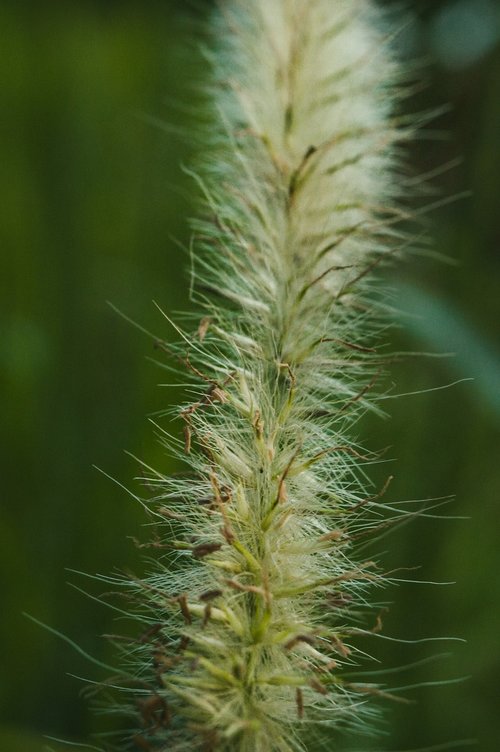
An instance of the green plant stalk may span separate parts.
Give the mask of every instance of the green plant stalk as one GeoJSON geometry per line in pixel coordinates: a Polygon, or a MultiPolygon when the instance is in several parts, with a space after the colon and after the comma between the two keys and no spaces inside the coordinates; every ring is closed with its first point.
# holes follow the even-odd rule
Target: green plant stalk
{"type": "Polygon", "coordinates": [[[379,458],[357,444],[353,427],[366,410],[376,410],[375,385],[385,360],[376,348],[385,325],[383,297],[374,293],[375,269],[400,249],[397,178],[400,144],[412,134],[393,118],[401,73],[391,54],[387,31],[374,3],[362,0],[223,0],[213,22],[215,43],[209,56],[214,68],[215,127],[208,141],[196,176],[204,196],[202,218],[195,223],[194,296],[205,313],[194,332],[185,332],[175,352],[192,377],[195,398],[181,410],[185,423],[184,446],[168,442],[188,466],[189,474],[172,478],[148,472],[148,481],[159,489],[151,510],[158,527],[153,546],[167,549],[147,578],[121,583],[134,594],[143,631],[126,658],[138,689],[132,702],[126,693],[123,708],[136,727],[125,743],[146,750],[222,750],[244,752],[294,752],[319,749],[333,728],[369,732],[378,711],[369,699],[384,694],[382,685],[350,681],[345,674],[363,655],[356,643],[376,622],[369,594],[388,580],[375,561],[364,561],[355,549],[373,531],[387,524],[381,494],[370,489],[364,468],[379,458]]]}

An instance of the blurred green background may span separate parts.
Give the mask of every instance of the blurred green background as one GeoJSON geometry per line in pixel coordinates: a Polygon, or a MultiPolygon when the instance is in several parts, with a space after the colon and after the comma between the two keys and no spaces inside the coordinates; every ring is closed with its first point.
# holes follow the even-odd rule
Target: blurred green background
{"type": "MultiPolygon", "coordinates": [[[[203,85],[204,66],[189,44],[193,26],[209,9],[210,3],[66,0],[62,2],[0,2],[0,117],[1,294],[0,345],[3,429],[0,552],[1,572],[0,749],[15,752],[41,751],[46,734],[85,742],[102,725],[79,695],[82,684],[69,674],[94,678],[102,676],[69,646],[22,617],[23,610],[59,630],[100,660],[112,660],[103,633],[119,631],[114,615],[65,584],[90,585],[65,568],[104,573],[139,567],[136,549],[127,536],[145,536],[143,511],[122,489],[92,468],[93,463],[134,491],[137,466],[124,449],[167,472],[175,467],[160,447],[147,418],[180,398],[178,389],[159,389],[157,383],[172,380],[147,359],[156,357],[150,341],[112,312],[107,301],[167,340],[173,334],[151,301],[170,313],[188,309],[186,256],[177,244],[189,242],[187,219],[193,211],[193,185],[180,167],[189,161],[196,86],[203,85]]],[[[387,708],[386,738],[355,749],[416,749],[463,739],[477,739],[480,752],[499,749],[500,515],[500,345],[498,336],[500,312],[500,5],[492,0],[435,0],[409,3],[416,20],[399,37],[402,54],[426,59],[427,88],[406,106],[420,111],[448,103],[451,109],[429,127],[446,135],[415,142],[409,158],[416,172],[427,172],[461,155],[463,162],[432,182],[440,192],[423,203],[471,190],[471,196],[434,210],[429,222],[435,250],[452,258],[452,265],[423,257],[411,258],[392,273],[396,304],[409,313],[403,329],[392,334],[393,348],[457,354],[446,359],[412,359],[393,368],[394,393],[427,390],[467,378],[473,379],[448,389],[387,401],[388,421],[366,421],[363,431],[370,447],[392,446],[390,501],[457,494],[443,513],[471,517],[466,520],[419,520],[381,542],[389,566],[421,565],[421,579],[457,582],[450,586],[399,585],[386,596],[394,603],[385,619],[385,633],[407,639],[443,635],[463,637],[467,643],[375,644],[384,665],[399,666],[445,651],[449,656],[394,677],[400,685],[470,676],[466,682],[411,691],[416,706],[387,708]]]]}

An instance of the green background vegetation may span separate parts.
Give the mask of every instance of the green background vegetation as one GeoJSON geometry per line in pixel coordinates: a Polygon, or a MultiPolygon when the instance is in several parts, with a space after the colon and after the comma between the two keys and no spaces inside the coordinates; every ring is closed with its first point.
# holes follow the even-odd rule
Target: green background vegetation
{"type": "MultiPolygon", "coordinates": [[[[62,3],[1,2],[0,7],[0,118],[1,294],[0,342],[3,448],[0,566],[1,573],[0,750],[38,752],[46,733],[83,742],[102,726],[79,694],[82,684],[68,674],[97,679],[103,676],[66,644],[22,617],[23,610],[63,632],[100,660],[113,660],[102,634],[125,629],[113,615],[66,584],[67,579],[98,594],[100,589],[64,568],[92,573],[139,569],[137,550],[127,536],[148,537],[142,510],[125,491],[92,468],[93,463],[136,492],[138,465],[122,450],[128,450],[164,472],[175,470],[146,418],[179,401],[181,390],[156,386],[172,378],[147,359],[159,357],[149,341],[106,306],[107,299],[150,330],[167,339],[174,335],[151,301],[170,313],[188,308],[186,255],[178,245],[190,241],[186,219],[193,213],[193,185],[180,166],[190,158],[196,86],[203,86],[204,66],[189,44],[190,24],[204,15],[210,3],[105,1],[67,0],[62,3]]],[[[448,635],[465,638],[468,642],[408,645],[372,642],[384,665],[398,666],[446,651],[450,655],[395,677],[402,684],[472,676],[463,683],[417,689],[409,693],[417,706],[387,708],[387,738],[373,743],[373,749],[411,749],[476,737],[480,752],[498,749],[498,686],[500,678],[499,492],[500,374],[499,317],[500,73],[500,6],[488,0],[412,2],[418,19],[400,38],[403,51],[428,58],[427,87],[410,105],[417,110],[450,103],[452,108],[430,127],[447,133],[446,139],[417,141],[409,160],[422,173],[461,155],[463,162],[432,183],[441,191],[423,203],[471,189],[472,195],[432,212],[430,221],[435,250],[454,259],[452,265],[425,258],[412,258],[393,272],[397,305],[411,313],[403,330],[392,334],[393,348],[457,353],[452,359],[414,359],[393,368],[394,393],[431,389],[465,378],[475,379],[450,388],[386,402],[391,419],[366,423],[362,430],[372,448],[389,445],[395,461],[379,470],[397,475],[387,497],[390,501],[457,494],[443,514],[470,516],[469,520],[419,520],[380,542],[388,567],[423,565],[412,577],[457,583],[451,586],[400,585],[386,595],[393,603],[385,619],[385,634],[407,638],[448,635]]]]}

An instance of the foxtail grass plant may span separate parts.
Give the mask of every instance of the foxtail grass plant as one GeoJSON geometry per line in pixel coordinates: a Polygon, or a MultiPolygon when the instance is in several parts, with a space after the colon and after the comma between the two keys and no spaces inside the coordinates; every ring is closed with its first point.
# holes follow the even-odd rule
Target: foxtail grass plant
{"type": "Polygon", "coordinates": [[[212,66],[213,123],[194,176],[203,193],[203,205],[193,230],[193,295],[201,311],[194,327],[181,331],[177,347],[157,342],[178,360],[192,380],[189,403],[183,406],[184,438],[169,440],[170,450],[181,456],[188,472],[170,478],[148,469],[144,473],[157,492],[148,505],[155,524],[151,552],[156,562],[147,577],[119,581],[133,601],[140,635],[123,649],[129,677],[121,710],[130,717],[130,731],[122,748],[161,752],[297,752],[320,750],[335,730],[346,729],[360,735],[376,726],[378,699],[391,694],[384,685],[352,678],[354,668],[366,659],[361,637],[380,628],[373,594],[392,578],[361,550],[367,539],[401,516],[383,498],[389,479],[380,489],[372,488],[365,469],[380,458],[357,442],[356,425],[365,411],[377,411],[376,385],[387,358],[380,353],[387,304],[377,282],[378,269],[407,243],[397,224],[402,216],[399,171],[401,146],[415,127],[396,115],[396,103],[406,94],[401,71],[391,51],[391,33],[375,3],[368,0],[222,0],[212,20],[213,44],[207,54],[212,66]]]}

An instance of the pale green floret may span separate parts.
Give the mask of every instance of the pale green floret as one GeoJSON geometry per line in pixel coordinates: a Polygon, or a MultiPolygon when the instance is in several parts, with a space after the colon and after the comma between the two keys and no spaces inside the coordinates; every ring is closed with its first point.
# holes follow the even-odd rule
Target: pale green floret
{"type": "Polygon", "coordinates": [[[137,651],[139,677],[147,683],[135,745],[145,750],[237,750],[241,752],[285,752],[320,749],[323,728],[369,728],[375,712],[367,695],[382,693],[377,685],[351,684],[342,673],[361,655],[350,640],[375,624],[367,602],[369,591],[385,581],[376,563],[355,557],[355,542],[378,524],[377,495],[370,499],[363,467],[378,459],[358,446],[351,431],[361,412],[374,408],[371,393],[383,359],[373,348],[381,326],[378,308],[370,300],[371,270],[395,248],[396,144],[409,135],[396,127],[391,110],[398,74],[373,3],[363,0],[223,0],[214,22],[215,106],[220,127],[206,150],[201,179],[206,198],[204,219],[196,224],[195,285],[205,315],[182,355],[198,386],[195,402],[185,407],[185,453],[193,476],[155,479],[162,489],[157,512],[165,520],[157,541],[176,552],[145,581],[133,583],[150,627],[137,651]]]}

